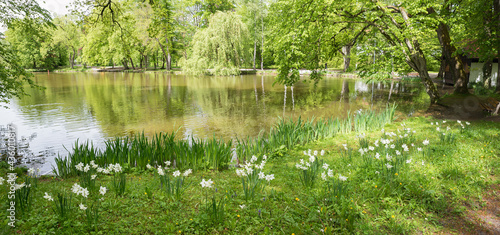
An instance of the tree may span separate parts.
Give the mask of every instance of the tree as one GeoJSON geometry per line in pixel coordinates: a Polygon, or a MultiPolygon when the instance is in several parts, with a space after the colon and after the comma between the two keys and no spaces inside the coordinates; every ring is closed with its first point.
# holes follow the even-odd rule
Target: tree
{"type": "Polygon", "coordinates": [[[249,56],[245,49],[249,35],[248,30],[238,15],[232,12],[217,12],[209,19],[209,25],[206,29],[202,29],[196,32],[193,39],[193,46],[191,55],[188,60],[184,62],[184,69],[187,73],[196,74],[200,74],[211,73],[217,75],[235,75],[240,73],[240,66],[249,56]]]}
{"type": "Polygon", "coordinates": [[[55,18],[53,22],[57,27],[53,33],[54,45],[59,43],[65,47],[70,51],[69,56],[69,63],[72,69],[74,68],[74,64],[77,53],[81,43],[82,33],[81,29],[76,23],[74,17],[66,16],[61,16],[55,18]]]}
{"type": "MultiPolygon", "coordinates": [[[[26,71],[19,62],[17,55],[11,45],[3,38],[3,34],[0,32],[0,102],[4,103],[8,103],[12,97],[20,97],[26,94],[22,86],[27,83],[32,87],[37,87],[31,79],[32,74],[26,71]]],[[[0,1],[0,25],[10,28],[12,27],[12,22],[20,18],[41,19],[42,24],[49,24],[51,18],[48,12],[42,8],[34,1],[0,1]]]]}
{"type": "MultiPolygon", "coordinates": [[[[264,18],[266,17],[267,9],[267,5],[264,1],[260,0],[238,0],[238,14],[242,15],[243,20],[246,24],[252,39],[253,43],[253,57],[252,64],[254,71],[256,68],[257,47],[258,43],[263,51],[264,45],[264,18]]],[[[263,66],[262,55],[262,51],[261,53],[261,70],[263,66]]]]}
{"type": "Polygon", "coordinates": [[[360,32],[339,32],[347,24],[358,24],[364,27],[355,27],[363,31],[369,30],[379,33],[390,46],[394,56],[401,56],[404,60],[413,70],[418,72],[432,103],[437,101],[439,94],[427,71],[427,63],[421,42],[422,36],[434,28],[424,23],[429,21],[428,14],[422,14],[426,9],[436,5],[423,1],[406,1],[396,4],[387,4],[379,0],[353,2],[349,0],[331,2],[325,0],[317,1],[301,0],[292,2],[284,1],[278,1],[273,7],[275,28],[273,36],[278,54],[276,61],[279,65],[279,75],[276,82],[287,84],[292,84],[299,80],[298,68],[304,68],[312,70],[311,79],[316,81],[320,79],[320,72],[322,68],[320,62],[332,57],[333,52],[337,51],[344,45],[333,42],[334,35],[342,33],[355,34],[360,32]]]}
{"type": "Polygon", "coordinates": [[[153,5],[153,15],[151,23],[148,29],[149,35],[156,40],[162,51],[167,64],[167,70],[171,70],[171,51],[173,44],[172,39],[174,35],[174,24],[172,6],[168,0],[156,0],[153,5]],[[163,45],[162,41],[166,42],[163,45]]]}
{"type": "MultiPolygon", "coordinates": [[[[485,62],[485,72],[491,74],[491,64],[494,58],[500,59],[500,0],[481,0],[477,1],[469,0],[466,1],[450,0],[448,4],[452,6],[458,6],[450,18],[455,18],[468,19],[460,22],[459,27],[467,30],[462,30],[455,33],[456,40],[459,48],[457,51],[471,56],[476,57],[485,62]]],[[[500,69],[498,70],[497,83],[496,91],[500,93],[500,69]]],[[[485,80],[485,86],[489,88],[490,80],[485,80]]]]}

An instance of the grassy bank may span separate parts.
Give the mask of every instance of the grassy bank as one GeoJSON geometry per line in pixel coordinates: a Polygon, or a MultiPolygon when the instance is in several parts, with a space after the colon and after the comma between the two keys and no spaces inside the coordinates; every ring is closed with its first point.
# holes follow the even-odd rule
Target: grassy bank
{"type": "MultiPolygon", "coordinates": [[[[481,195],[492,184],[498,184],[500,145],[498,134],[500,124],[487,122],[460,123],[452,120],[444,121],[427,118],[409,118],[377,129],[352,131],[324,137],[319,140],[300,144],[293,140],[287,148],[278,154],[258,155],[240,168],[232,168],[221,171],[200,169],[190,174],[184,169],[173,168],[171,164],[150,165],[145,168],[128,166],[83,164],[76,167],[77,175],[66,179],[43,177],[34,182],[34,178],[18,177],[17,184],[31,180],[31,188],[23,187],[16,191],[32,208],[18,208],[16,228],[4,231],[23,234],[157,234],[204,234],[208,233],[245,234],[320,234],[345,233],[388,234],[417,234],[443,231],[441,218],[463,216],[464,206],[480,202],[481,195]],[[71,203],[63,203],[65,198],[71,203]],[[104,195],[101,186],[106,188],[104,195]],[[75,183],[84,188],[75,187],[75,183]]],[[[2,211],[7,211],[6,181],[2,189],[2,211]]],[[[6,169],[1,169],[2,176],[6,176],[6,169]]],[[[3,219],[3,226],[9,221],[3,219]]]]}
{"type": "Polygon", "coordinates": [[[147,169],[147,164],[165,166],[166,161],[172,162],[172,165],[181,170],[191,169],[195,170],[227,170],[235,154],[240,161],[246,161],[250,156],[255,155],[261,156],[265,154],[272,156],[279,155],[298,144],[303,144],[345,133],[369,130],[375,128],[380,128],[393,120],[396,106],[392,105],[378,113],[371,111],[366,111],[349,114],[345,120],[336,118],[313,120],[281,120],[268,132],[255,138],[237,139],[233,141],[227,141],[214,137],[205,139],[193,138],[186,140],[176,139],[176,132],[170,133],[159,133],[151,138],[147,138],[143,134],[130,137],[116,138],[105,142],[106,148],[101,150],[89,143],[76,143],[68,157],[57,157],[55,160],[57,168],[56,174],[63,178],[79,174],[75,166],[80,163],[88,164],[92,161],[101,166],[118,163],[124,166],[135,167],[142,170],[147,169]]]}

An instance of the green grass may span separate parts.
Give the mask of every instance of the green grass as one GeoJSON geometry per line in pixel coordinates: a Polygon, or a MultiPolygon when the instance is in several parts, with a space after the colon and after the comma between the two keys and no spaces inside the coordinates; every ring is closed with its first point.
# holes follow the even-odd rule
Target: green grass
{"type": "MultiPolygon", "coordinates": [[[[43,177],[31,188],[32,206],[16,223],[16,228],[4,230],[12,233],[27,234],[145,234],[293,234],[320,234],[326,229],[326,234],[349,234],[353,233],[372,234],[413,234],[441,232],[445,229],[440,224],[441,219],[465,216],[463,206],[480,201],[484,192],[492,184],[499,184],[500,162],[499,123],[485,122],[474,122],[463,130],[457,122],[415,117],[367,130],[362,137],[359,132],[351,131],[304,143],[299,142],[308,136],[290,140],[290,146],[269,158],[263,171],[267,174],[274,174],[275,179],[269,182],[263,191],[258,191],[252,200],[245,197],[241,179],[233,168],[220,171],[200,168],[191,175],[184,178],[187,187],[180,198],[174,199],[161,189],[157,168],[145,169],[128,165],[123,167],[126,178],[125,194],[119,196],[112,190],[113,176],[97,173],[96,188],[107,187],[108,191],[104,196],[91,191],[88,200],[74,194],[69,189],[82,178],[73,175],[66,179],[43,177]],[[333,176],[322,181],[321,173],[329,171],[320,167],[314,187],[305,187],[300,182],[302,170],[295,168],[300,159],[308,161],[310,156],[306,156],[308,149],[325,151],[325,155],[316,154],[316,159],[328,164],[333,176]],[[67,196],[71,195],[72,212],[62,220],[54,210],[54,203],[43,198],[45,191],[55,199],[58,193],[65,192],[67,196]],[[88,225],[88,214],[78,208],[80,203],[88,206],[98,205],[98,219],[93,226],[88,225]],[[436,130],[435,122],[439,122],[440,130],[455,135],[453,141],[440,139],[441,133],[436,130]],[[200,183],[203,179],[213,179],[213,188],[201,188],[200,183]],[[381,138],[394,140],[386,147],[380,142],[381,138]],[[359,150],[360,144],[369,150],[362,155],[359,150]],[[384,135],[380,130],[382,126],[387,133],[393,132],[395,136],[384,135]],[[406,144],[409,149],[408,153],[402,149],[401,144],[406,144]],[[347,156],[343,143],[351,151],[347,156]],[[348,178],[344,182],[340,179],[339,174],[348,178]],[[426,138],[431,144],[422,145],[426,138]],[[392,156],[391,162],[387,160],[387,154],[392,156]],[[379,153],[380,159],[375,159],[375,153],[379,153]],[[388,169],[386,164],[390,164],[393,168],[388,169]],[[101,198],[100,204],[93,204],[101,198]],[[402,128],[412,128],[409,132],[402,128]]],[[[7,208],[7,189],[5,183],[1,188],[2,201],[0,209],[5,212],[7,208]]],[[[171,175],[176,169],[170,168],[164,172],[171,175]]],[[[5,177],[7,169],[1,169],[1,175],[5,177]]],[[[8,222],[4,218],[2,227],[8,222]]],[[[24,180],[20,175],[18,183],[24,180]]]]}
{"type": "Polygon", "coordinates": [[[146,137],[143,133],[130,137],[123,137],[105,141],[105,147],[102,151],[89,142],[80,143],[77,141],[68,157],[56,157],[55,162],[54,173],[62,178],[78,175],[75,166],[80,163],[88,164],[92,161],[101,166],[106,167],[110,164],[118,163],[121,165],[135,167],[142,170],[146,169],[148,164],[164,166],[166,161],[174,162],[175,167],[182,169],[205,170],[226,170],[231,163],[234,148],[239,160],[243,161],[254,155],[262,156],[267,153],[272,157],[278,156],[288,149],[293,148],[294,146],[332,137],[340,133],[348,133],[354,131],[366,131],[376,128],[380,128],[393,120],[396,106],[392,105],[378,113],[371,111],[366,111],[349,114],[346,119],[336,119],[303,120],[281,119],[267,134],[252,138],[241,139],[236,138],[235,142],[225,141],[214,136],[206,139],[192,138],[188,140],[176,140],[176,132],[168,133],[157,133],[151,138],[146,137]]]}

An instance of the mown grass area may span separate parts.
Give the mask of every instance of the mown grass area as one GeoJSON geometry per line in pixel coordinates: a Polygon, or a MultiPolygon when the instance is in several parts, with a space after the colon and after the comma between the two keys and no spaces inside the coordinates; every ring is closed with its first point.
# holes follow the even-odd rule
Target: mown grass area
{"type": "MultiPolygon", "coordinates": [[[[3,217],[2,226],[5,232],[24,234],[247,234],[343,234],[359,233],[366,234],[414,234],[440,232],[442,228],[439,222],[442,217],[462,216],[463,205],[480,199],[482,194],[490,185],[499,183],[500,163],[499,123],[483,122],[474,122],[469,125],[452,120],[443,121],[430,118],[415,117],[384,125],[384,129],[344,133],[308,143],[296,144],[277,154],[246,159],[252,164],[240,164],[241,168],[230,168],[222,171],[208,170],[198,170],[187,176],[166,163],[159,166],[148,164],[151,168],[104,166],[83,165],[78,166],[79,175],[64,179],[45,177],[38,179],[38,183],[31,182],[31,187],[22,187],[19,192],[29,191],[31,208],[16,213],[16,228],[10,228],[6,225],[9,221],[3,217]],[[71,197],[71,209],[65,209],[69,214],[62,216],[58,213],[54,202],[58,193],[71,197]],[[88,190],[89,195],[84,198],[82,191],[71,192],[75,182],[88,190]],[[122,176],[126,177],[125,190],[122,195],[119,189],[123,187],[122,176]],[[102,186],[107,188],[105,195],[99,193],[102,186]],[[46,192],[54,201],[43,198],[46,192]],[[98,217],[88,211],[95,211],[96,207],[98,217]],[[204,183],[210,179],[214,184],[204,183]],[[88,209],[82,210],[80,204],[88,209]]],[[[1,211],[7,211],[7,182],[3,182],[1,211]]],[[[25,176],[19,176],[17,183],[26,182],[25,176]]],[[[6,169],[1,169],[2,177],[6,175],[6,169]]]]}

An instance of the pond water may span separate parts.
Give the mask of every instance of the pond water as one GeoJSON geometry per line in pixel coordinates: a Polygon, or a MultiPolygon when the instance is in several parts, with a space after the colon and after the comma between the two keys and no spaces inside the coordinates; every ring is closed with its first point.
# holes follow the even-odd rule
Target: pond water
{"type": "Polygon", "coordinates": [[[12,100],[10,104],[0,108],[0,124],[4,127],[11,122],[16,126],[20,149],[25,151],[21,162],[40,168],[43,174],[50,173],[54,158],[59,154],[65,157],[76,141],[91,141],[98,146],[102,146],[104,139],[130,135],[143,132],[149,136],[156,132],[167,132],[178,131],[178,138],[219,136],[227,140],[236,137],[256,136],[262,131],[266,131],[275,124],[278,118],[299,118],[344,117],[349,112],[354,112],[361,109],[380,109],[395,102],[398,106],[397,111],[406,115],[427,107],[429,100],[420,83],[388,82],[373,82],[369,83],[359,80],[332,78],[325,78],[317,84],[299,82],[293,88],[280,85],[273,86],[274,76],[247,75],[228,77],[195,77],[157,73],[40,73],[35,76],[34,80],[46,89],[40,90],[27,87],[27,92],[30,96],[12,100]]]}

